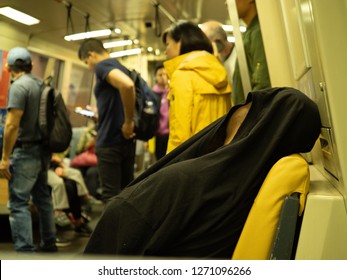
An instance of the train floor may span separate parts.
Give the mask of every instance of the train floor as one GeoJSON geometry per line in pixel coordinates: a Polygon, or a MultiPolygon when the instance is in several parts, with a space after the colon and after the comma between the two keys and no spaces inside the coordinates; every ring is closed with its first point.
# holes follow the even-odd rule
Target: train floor
{"type": "MultiPolygon", "coordinates": [[[[84,258],[83,253],[85,247],[90,237],[81,236],[75,232],[72,226],[61,228],[57,227],[57,237],[66,242],[58,243],[58,252],[54,253],[36,253],[32,254],[24,253],[17,253],[15,252],[11,238],[11,231],[9,223],[8,215],[0,215],[0,259],[38,259],[77,259],[84,258]]],[[[104,207],[102,203],[101,205],[93,205],[92,209],[88,213],[92,220],[88,223],[91,228],[94,229],[100,217],[104,207]]],[[[33,217],[33,235],[35,244],[39,243],[38,223],[35,217],[33,217]]]]}

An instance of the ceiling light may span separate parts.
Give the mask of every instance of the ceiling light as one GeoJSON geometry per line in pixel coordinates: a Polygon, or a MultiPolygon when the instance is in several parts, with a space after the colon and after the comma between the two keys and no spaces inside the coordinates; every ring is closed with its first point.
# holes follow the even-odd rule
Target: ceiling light
{"type": "MultiPolygon", "coordinates": [[[[231,25],[224,25],[222,26],[225,31],[228,32],[233,32],[233,26],[231,25]]],[[[240,26],[240,30],[241,32],[245,32],[246,31],[246,27],[244,26],[240,26]]]]}
{"type": "Polygon", "coordinates": [[[110,56],[113,57],[120,57],[139,54],[141,53],[141,48],[134,48],[136,49],[131,49],[122,51],[114,52],[110,53],[110,56]]]}
{"type": "Polygon", "coordinates": [[[81,40],[84,39],[98,37],[107,36],[111,35],[111,30],[109,29],[106,29],[102,30],[90,31],[86,32],[78,33],[64,36],[64,39],[67,41],[81,40]]]}
{"type": "Polygon", "coordinates": [[[157,56],[161,54],[159,53],[161,53],[159,49],[155,49],[155,55],[157,55],[157,56]]]}
{"type": "Polygon", "coordinates": [[[131,45],[133,44],[132,40],[118,40],[120,41],[115,41],[103,43],[104,48],[108,48],[119,47],[131,45]]]}
{"type": "Polygon", "coordinates": [[[235,37],[233,36],[228,36],[227,38],[228,42],[233,42],[234,44],[235,40],[235,37]]]}
{"type": "Polygon", "coordinates": [[[114,31],[116,34],[120,34],[121,33],[121,29],[119,28],[115,28],[114,31]]]}
{"type": "Polygon", "coordinates": [[[12,8],[8,6],[7,6],[5,7],[0,8],[0,14],[7,17],[11,19],[27,25],[32,25],[37,24],[41,21],[31,16],[19,11],[12,8]]]}

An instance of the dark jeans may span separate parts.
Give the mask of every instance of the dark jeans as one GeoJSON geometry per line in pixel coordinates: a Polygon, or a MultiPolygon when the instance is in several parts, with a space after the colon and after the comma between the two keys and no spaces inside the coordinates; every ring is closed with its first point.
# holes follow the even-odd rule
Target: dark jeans
{"type": "Polygon", "coordinates": [[[102,188],[102,200],[106,202],[108,200],[112,197],[116,195],[127,185],[134,179],[134,171],[135,149],[135,141],[127,141],[123,140],[120,144],[115,145],[111,147],[96,147],[96,154],[98,158],[98,167],[100,183],[102,188]]]}
{"type": "Polygon", "coordinates": [[[166,155],[167,147],[168,142],[169,134],[165,134],[167,135],[156,135],[155,151],[156,159],[158,160],[162,158],[162,157],[166,155]]]}
{"type": "Polygon", "coordinates": [[[15,148],[11,156],[11,164],[13,168],[11,180],[9,182],[9,205],[10,213],[9,217],[12,236],[16,251],[35,251],[33,239],[32,221],[29,204],[30,198],[38,209],[39,217],[39,224],[41,239],[41,247],[49,248],[55,245],[56,233],[51,194],[51,189],[47,184],[47,171],[50,155],[48,152],[38,145],[30,147],[15,148]]]}
{"type": "Polygon", "coordinates": [[[92,196],[96,197],[98,194],[98,189],[100,188],[99,175],[97,166],[93,166],[87,167],[89,166],[83,167],[75,167],[80,170],[83,176],[85,182],[87,186],[89,192],[92,196]]]}

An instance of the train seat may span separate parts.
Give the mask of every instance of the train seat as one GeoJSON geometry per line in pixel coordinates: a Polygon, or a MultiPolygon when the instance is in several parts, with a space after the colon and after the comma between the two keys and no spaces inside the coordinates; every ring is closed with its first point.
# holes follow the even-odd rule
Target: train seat
{"type": "Polygon", "coordinates": [[[292,254],[292,246],[294,242],[295,228],[298,216],[302,215],[310,183],[310,176],[308,164],[304,158],[298,154],[293,154],[282,158],[271,168],[261,187],[247,218],[246,222],[232,256],[233,260],[255,260],[278,259],[290,259],[292,254]]]}

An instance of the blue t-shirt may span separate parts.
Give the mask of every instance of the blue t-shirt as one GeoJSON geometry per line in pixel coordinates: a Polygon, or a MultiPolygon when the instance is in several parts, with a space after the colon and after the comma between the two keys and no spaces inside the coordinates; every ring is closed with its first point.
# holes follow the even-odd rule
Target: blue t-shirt
{"type": "Polygon", "coordinates": [[[95,70],[96,78],[96,84],[94,90],[95,97],[96,97],[98,113],[98,134],[96,143],[96,147],[109,147],[119,143],[122,138],[121,128],[124,122],[124,112],[119,90],[111,85],[105,80],[110,71],[114,69],[118,69],[130,76],[130,71],[115,58],[109,58],[96,64],[95,70]]]}
{"type": "Polygon", "coordinates": [[[40,98],[40,85],[41,81],[33,75],[29,74],[24,74],[12,83],[9,89],[8,102],[7,106],[8,110],[14,109],[20,109],[24,111],[21,119],[20,126],[18,133],[18,140],[25,142],[29,142],[41,140],[41,136],[38,123],[39,108],[40,98]]]}

